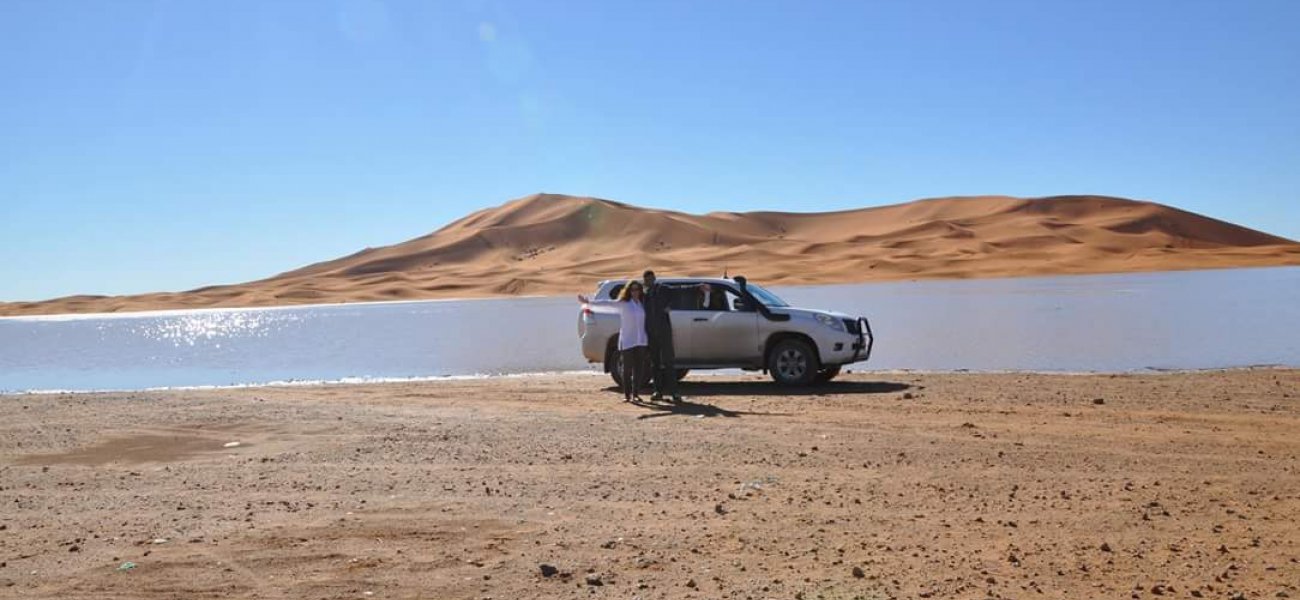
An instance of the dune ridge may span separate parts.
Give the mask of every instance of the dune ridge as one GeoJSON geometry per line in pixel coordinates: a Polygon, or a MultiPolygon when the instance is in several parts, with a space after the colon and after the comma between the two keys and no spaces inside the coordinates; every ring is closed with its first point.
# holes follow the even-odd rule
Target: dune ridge
{"type": "Polygon", "coordinates": [[[588,290],[600,279],[632,275],[649,266],[664,274],[710,276],[730,272],[772,285],[856,282],[878,280],[990,277],[1300,265],[1300,243],[1156,203],[1101,196],[1059,196],[1036,198],[993,196],[935,198],[894,205],[824,213],[716,212],[700,215],[639,207],[604,199],[537,193],[496,207],[477,211],[423,237],[314,264],[258,281],[179,292],[116,296],[75,296],[44,301],[0,303],[0,315],[120,311],[567,293],[588,290]]]}

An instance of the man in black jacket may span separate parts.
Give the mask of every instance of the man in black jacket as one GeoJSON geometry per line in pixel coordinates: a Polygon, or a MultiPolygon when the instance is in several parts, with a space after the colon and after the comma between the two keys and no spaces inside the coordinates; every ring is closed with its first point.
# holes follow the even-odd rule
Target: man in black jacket
{"type": "Polygon", "coordinates": [[[671,395],[673,402],[680,403],[682,399],[678,392],[677,387],[673,334],[670,316],[671,292],[667,287],[657,283],[655,273],[651,270],[646,270],[643,274],[645,293],[646,325],[648,336],[655,390],[652,400],[662,400],[665,394],[671,395]]]}

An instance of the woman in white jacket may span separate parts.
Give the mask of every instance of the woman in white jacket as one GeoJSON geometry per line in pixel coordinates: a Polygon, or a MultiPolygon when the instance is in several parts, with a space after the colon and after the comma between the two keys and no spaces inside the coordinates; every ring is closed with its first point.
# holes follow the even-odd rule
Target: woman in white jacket
{"type": "Polygon", "coordinates": [[[626,402],[640,402],[638,383],[644,379],[643,369],[648,353],[648,338],[644,305],[644,287],[640,281],[632,280],[624,286],[617,300],[594,300],[582,295],[577,296],[581,302],[615,306],[620,314],[619,347],[621,362],[621,380],[626,402]]]}

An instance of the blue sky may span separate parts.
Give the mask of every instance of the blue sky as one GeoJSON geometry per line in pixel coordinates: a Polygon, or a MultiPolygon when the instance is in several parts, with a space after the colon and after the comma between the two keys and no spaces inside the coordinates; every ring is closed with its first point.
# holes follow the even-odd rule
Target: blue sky
{"type": "Polygon", "coordinates": [[[1300,239],[1300,35],[1300,1],[1200,0],[986,0],[546,2],[346,0],[276,1],[86,1],[5,0],[0,9],[0,300],[35,299],[75,293],[132,293],[244,281],[426,233],[468,212],[538,191],[598,196],[649,206],[687,210],[830,210],[945,195],[1098,193],[1153,200],[1300,239]]]}

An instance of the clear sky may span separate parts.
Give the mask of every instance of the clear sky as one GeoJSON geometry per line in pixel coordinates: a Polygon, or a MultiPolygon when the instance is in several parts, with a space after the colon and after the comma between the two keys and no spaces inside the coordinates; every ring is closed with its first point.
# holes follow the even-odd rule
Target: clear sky
{"type": "Polygon", "coordinates": [[[1292,0],[1123,0],[555,1],[355,0],[257,1],[3,0],[0,14],[0,300],[36,299],[75,293],[132,293],[243,281],[427,233],[473,210],[539,191],[597,196],[649,206],[687,210],[824,210],[892,203],[939,195],[1098,193],[1157,201],[1300,239],[1300,2],[1292,0]]]}

